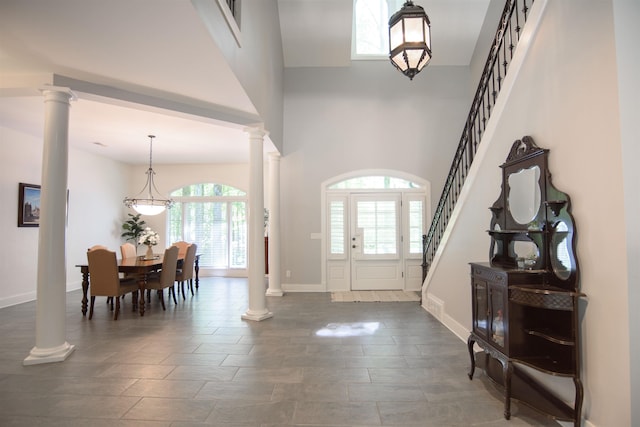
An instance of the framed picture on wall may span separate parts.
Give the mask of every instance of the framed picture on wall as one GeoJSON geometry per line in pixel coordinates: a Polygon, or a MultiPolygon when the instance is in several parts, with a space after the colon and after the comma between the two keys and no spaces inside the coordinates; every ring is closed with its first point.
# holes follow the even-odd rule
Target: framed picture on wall
{"type": "Polygon", "coordinates": [[[18,227],[38,227],[40,218],[40,204],[41,186],[32,184],[19,183],[18,219],[18,227]]]}

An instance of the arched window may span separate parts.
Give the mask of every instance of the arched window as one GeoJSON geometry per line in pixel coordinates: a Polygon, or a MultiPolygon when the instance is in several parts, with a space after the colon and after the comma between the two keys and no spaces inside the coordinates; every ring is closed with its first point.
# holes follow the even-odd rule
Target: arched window
{"type": "Polygon", "coordinates": [[[244,191],[227,185],[215,183],[203,183],[186,186],[171,193],[171,197],[175,200],[175,204],[168,212],[170,242],[181,241],[196,242],[200,256],[199,266],[225,270],[247,268],[247,197],[244,191]]]}
{"type": "Polygon", "coordinates": [[[397,177],[382,175],[374,175],[372,176],[359,176],[343,180],[333,184],[328,187],[329,190],[347,189],[360,190],[369,190],[412,189],[422,188],[419,184],[397,177]]]}

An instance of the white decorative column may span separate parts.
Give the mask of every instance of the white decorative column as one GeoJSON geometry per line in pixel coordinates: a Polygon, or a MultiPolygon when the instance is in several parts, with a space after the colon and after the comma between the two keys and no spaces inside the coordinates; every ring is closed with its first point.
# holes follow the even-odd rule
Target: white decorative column
{"type": "Polygon", "coordinates": [[[45,114],[40,209],[38,256],[36,318],[36,344],[22,364],[29,365],[64,361],[74,351],[74,346],[66,342],[66,251],[65,246],[68,158],[68,133],[70,100],[76,98],[68,88],[46,87],[43,91],[45,106],[45,114]]]}
{"type": "Polygon", "coordinates": [[[246,320],[261,321],[269,318],[274,315],[266,309],[265,280],[264,274],[265,266],[264,233],[264,188],[263,165],[263,139],[266,133],[261,126],[245,129],[249,134],[250,154],[249,214],[249,308],[241,317],[246,320]]]}
{"type": "Polygon", "coordinates": [[[270,153],[268,157],[269,163],[269,192],[270,196],[269,201],[269,222],[268,259],[269,268],[268,281],[268,288],[266,294],[268,296],[283,296],[283,292],[281,287],[280,268],[280,190],[280,155],[277,153],[270,153]]]}

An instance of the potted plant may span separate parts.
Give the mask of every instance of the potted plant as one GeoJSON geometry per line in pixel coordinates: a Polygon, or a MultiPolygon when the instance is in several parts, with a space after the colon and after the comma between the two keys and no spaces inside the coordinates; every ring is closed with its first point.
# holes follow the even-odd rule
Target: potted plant
{"type": "Polygon", "coordinates": [[[123,233],[120,235],[127,241],[132,241],[136,246],[139,244],[138,240],[145,228],[145,221],[140,219],[141,214],[134,215],[130,213],[128,213],[129,219],[122,224],[123,233]]]}

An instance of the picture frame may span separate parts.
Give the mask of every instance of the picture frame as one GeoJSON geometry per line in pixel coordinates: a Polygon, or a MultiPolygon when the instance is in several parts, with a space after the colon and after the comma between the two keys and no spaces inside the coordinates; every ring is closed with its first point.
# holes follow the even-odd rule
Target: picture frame
{"type": "Polygon", "coordinates": [[[39,185],[23,183],[19,183],[18,217],[18,227],[39,227],[40,215],[40,204],[41,186],[39,185]]]}

